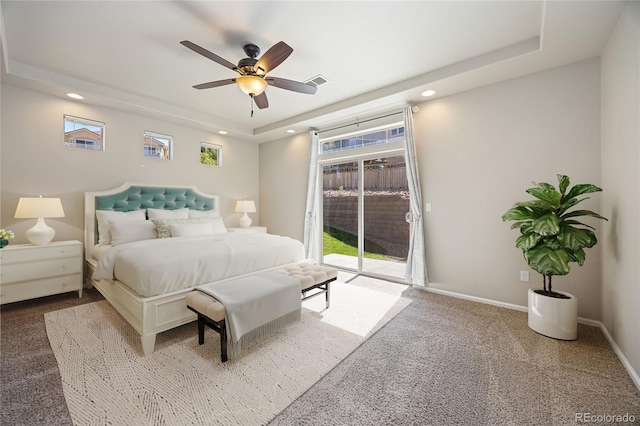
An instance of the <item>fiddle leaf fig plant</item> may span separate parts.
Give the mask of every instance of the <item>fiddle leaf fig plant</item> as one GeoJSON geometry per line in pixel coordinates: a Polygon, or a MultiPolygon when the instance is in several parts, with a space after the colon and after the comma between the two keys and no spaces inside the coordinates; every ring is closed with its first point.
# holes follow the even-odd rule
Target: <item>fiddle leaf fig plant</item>
{"type": "Polygon", "coordinates": [[[577,218],[585,216],[606,220],[606,218],[590,210],[569,210],[589,197],[580,198],[580,195],[602,191],[602,189],[592,184],[578,184],[570,188],[570,177],[558,174],[558,189],[547,183],[533,183],[535,186],[525,191],[536,199],[530,201],[518,202],[501,217],[503,221],[514,221],[510,229],[520,229],[520,234],[515,242],[515,246],[523,251],[523,255],[529,266],[543,276],[543,294],[554,297],[561,297],[561,295],[552,291],[552,277],[556,275],[567,275],[570,271],[569,263],[575,262],[582,266],[586,257],[584,249],[592,247],[598,242],[592,226],[581,222],[577,218]]]}

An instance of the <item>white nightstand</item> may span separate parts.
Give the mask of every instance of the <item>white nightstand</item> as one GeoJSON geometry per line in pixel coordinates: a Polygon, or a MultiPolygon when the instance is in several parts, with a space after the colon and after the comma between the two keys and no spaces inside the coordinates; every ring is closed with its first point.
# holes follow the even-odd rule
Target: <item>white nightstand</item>
{"type": "Polygon", "coordinates": [[[80,298],[82,295],[83,282],[82,275],[82,243],[78,241],[61,241],[39,246],[29,244],[9,245],[0,250],[0,304],[8,303],[77,290],[80,298]]]}
{"type": "Polygon", "coordinates": [[[230,232],[256,232],[267,233],[267,227],[259,226],[252,226],[248,228],[234,227],[228,228],[226,229],[230,232]]]}

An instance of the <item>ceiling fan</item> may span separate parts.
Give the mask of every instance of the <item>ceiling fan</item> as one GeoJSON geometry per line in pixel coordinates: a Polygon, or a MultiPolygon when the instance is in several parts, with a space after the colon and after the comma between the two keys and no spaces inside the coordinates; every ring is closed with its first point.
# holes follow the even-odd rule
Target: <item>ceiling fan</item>
{"type": "Polygon", "coordinates": [[[197,89],[205,89],[223,86],[236,83],[245,94],[249,95],[260,109],[266,109],[269,105],[265,90],[268,85],[283,89],[306,94],[314,94],[318,88],[314,85],[276,77],[267,76],[266,74],[281,64],[293,52],[292,48],[282,41],[275,44],[260,58],[256,59],[260,53],[259,47],[250,43],[244,45],[243,50],[248,57],[240,60],[236,65],[205,49],[189,41],[185,40],[180,42],[184,46],[205,57],[223,66],[239,73],[239,77],[204,83],[192,86],[197,89]]]}

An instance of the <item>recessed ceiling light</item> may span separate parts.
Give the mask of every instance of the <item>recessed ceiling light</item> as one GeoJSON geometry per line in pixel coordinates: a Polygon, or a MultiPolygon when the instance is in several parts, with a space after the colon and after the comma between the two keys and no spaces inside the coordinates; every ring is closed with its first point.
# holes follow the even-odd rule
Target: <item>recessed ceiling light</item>
{"type": "Polygon", "coordinates": [[[432,96],[436,94],[436,91],[431,89],[430,89],[423,92],[422,95],[423,96],[427,97],[432,96]]]}
{"type": "Polygon", "coordinates": [[[224,130],[221,130],[217,132],[220,133],[218,134],[224,135],[228,134],[228,132],[224,130]]]}
{"type": "Polygon", "coordinates": [[[286,130],[286,132],[291,134],[295,133],[295,130],[291,129],[287,129],[289,130],[286,130]]]}
{"type": "Polygon", "coordinates": [[[78,94],[74,93],[67,93],[66,95],[71,98],[80,100],[84,99],[84,97],[78,94]]]}

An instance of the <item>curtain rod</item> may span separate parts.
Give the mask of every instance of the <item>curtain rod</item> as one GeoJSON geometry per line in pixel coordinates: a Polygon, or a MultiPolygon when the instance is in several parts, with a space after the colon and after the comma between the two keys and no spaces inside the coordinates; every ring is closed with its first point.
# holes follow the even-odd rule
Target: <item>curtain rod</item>
{"type": "Polygon", "coordinates": [[[389,113],[389,114],[361,121],[356,121],[356,122],[343,125],[328,129],[317,130],[316,132],[319,133],[336,130],[347,127],[355,125],[359,125],[363,123],[365,123],[392,116],[397,115],[403,114],[403,111],[397,111],[399,112],[389,113]]]}

